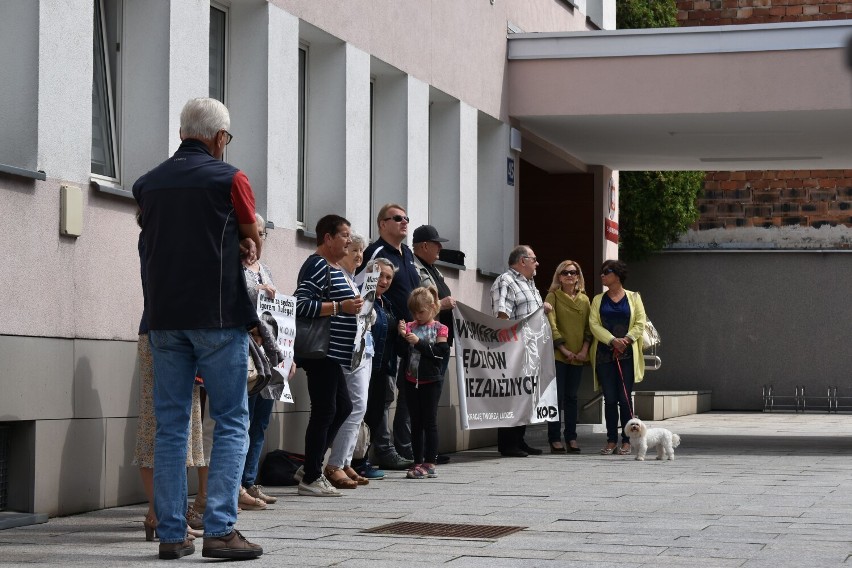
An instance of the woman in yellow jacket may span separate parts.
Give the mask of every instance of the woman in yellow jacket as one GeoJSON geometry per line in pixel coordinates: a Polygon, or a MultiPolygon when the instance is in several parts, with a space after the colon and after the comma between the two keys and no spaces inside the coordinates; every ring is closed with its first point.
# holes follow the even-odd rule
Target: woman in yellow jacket
{"type": "Polygon", "coordinates": [[[603,392],[607,435],[607,445],[599,452],[608,456],[616,452],[622,456],[630,453],[629,439],[622,429],[632,415],[632,407],[629,397],[635,384],[643,379],[645,365],[642,353],[642,335],[646,319],[644,307],[639,294],[623,288],[627,275],[627,265],[619,260],[606,260],[601,267],[601,281],[607,290],[593,298],[590,315],[590,328],[594,338],[591,351],[591,358],[594,371],[596,390],[599,386],[603,392]],[[617,448],[619,413],[621,422],[621,447],[617,448]]]}
{"type": "MultiPolygon", "coordinates": [[[[590,301],[585,292],[585,283],[579,264],[570,260],[565,260],[557,266],[546,300],[553,308],[547,315],[551,327],[556,361],[558,409],[564,412],[565,429],[564,437],[568,452],[581,452],[577,442],[578,392],[584,366],[587,361],[592,337],[589,326],[590,301]]],[[[558,417],[556,421],[548,422],[548,438],[552,453],[566,453],[566,448],[562,443],[561,423],[558,417]]]]}

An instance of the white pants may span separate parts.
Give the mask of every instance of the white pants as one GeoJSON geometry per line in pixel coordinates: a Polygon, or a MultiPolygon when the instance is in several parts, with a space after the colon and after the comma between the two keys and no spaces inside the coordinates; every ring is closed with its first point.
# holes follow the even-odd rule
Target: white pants
{"type": "Polygon", "coordinates": [[[372,368],[372,356],[365,354],[359,367],[349,372],[344,366],[345,379],[352,404],[352,412],[341,426],[333,442],[329,459],[328,465],[336,467],[350,466],[360,427],[366,411],[369,384],[372,368]]]}

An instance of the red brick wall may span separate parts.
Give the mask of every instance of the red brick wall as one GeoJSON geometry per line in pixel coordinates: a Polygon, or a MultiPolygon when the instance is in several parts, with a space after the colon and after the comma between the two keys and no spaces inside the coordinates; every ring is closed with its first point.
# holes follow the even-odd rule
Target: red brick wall
{"type": "Polygon", "coordinates": [[[707,26],[811,21],[843,19],[852,18],[852,2],[827,2],[815,0],[677,0],[679,26],[707,26]]]}
{"type": "MultiPolygon", "coordinates": [[[[759,227],[794,225],[817,227],[827,224],[852,226],[852,170],[794,170],[790,171],[763,171],[707,172],[703,196],[698,200],[700,219],[693,228],[699,230],[718,228],[759,227]]],[[[852,1],[827,2],[815,0],[677,0],[679,26],[711,26],[846,19],[852,18],[852,1]]]]}
{"type": "Polygon", "coordinates": [[[796,170],[780,171],[769,170],[761,171],[708,172],[705,181],[704,194],[698,201],[700,217],[697,229],[802,225],[817,228],[826,224],[852,226],[852,170],[796,170]]]}

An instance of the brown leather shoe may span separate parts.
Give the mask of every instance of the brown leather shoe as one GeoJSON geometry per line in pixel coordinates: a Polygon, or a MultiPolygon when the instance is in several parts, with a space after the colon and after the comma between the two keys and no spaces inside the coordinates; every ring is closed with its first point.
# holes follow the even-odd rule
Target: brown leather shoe
{"type": "Polygon", "coordinates": [[[205,537],[202,552],[202,557],[213,558],[240,559],[246,559],[257,558],[263,554],[263,550],[261,546],[252,543],[243,537],[239,531],[235,529],[230,534],[220,537],[205,537]]]}
{"type": "Polygon", "coordinates": [[[182,542],[174,543],[163,543],[159,544],[159,559],[178,559],[184,556],[190,555],[195,552],[195,546],[190,540],[186,539],[182,542]]]}
{"type": "Polygon", "coordinates": [[[358,483],[350,479],[340,467],[327,465],[324,470],[324,474],[330,484],[338,489],[354,489],[358,487],[358,483]]]}

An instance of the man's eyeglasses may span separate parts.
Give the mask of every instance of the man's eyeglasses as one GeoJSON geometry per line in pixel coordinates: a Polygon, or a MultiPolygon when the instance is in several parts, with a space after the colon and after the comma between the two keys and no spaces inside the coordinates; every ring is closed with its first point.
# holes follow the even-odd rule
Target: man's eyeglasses
{"type": "Polygon", "coordinates": [[[601,274],[602,276],[614,273],[614,270],[610,268],[608,268],[603,270],[602,270],[601,274]]]}
{"type": "Polygon", "coordinates": [[[577,270],[569,270],[565,269],[567,270],[562,270],[560,273],[561,276],[575,276],[579,274],[577,270]]]}
{"type": "Polygon", "coordinates": [[[537,257],[533,256],[528,256],[524,255],[523,259],[524,258],[530,259],[533,263],[537,262],[537,257]]]}
{"type": "Polygon", "coordinates": [[[401,222],[405,221],[404,222],[408,223],[410,220],[408,216],[400,215],[392,215],[394,216],[387,217],[383,219],[383,221],[392,220],[397,223],[401,222]]]}
{"type": "Polygon", "coordinates": [[[265,231],[264,231],[259,232],[259,233],[261,240],[266,240],[267,236],[267,232],[265,231]]]}
{"type": "Polygon", "coordinates": [[[226,130],[222,128],[221,132],[224,132],[226,136],[225,141],[225,145],[229,145],[233,139],[233,135],[226,130]]]}

